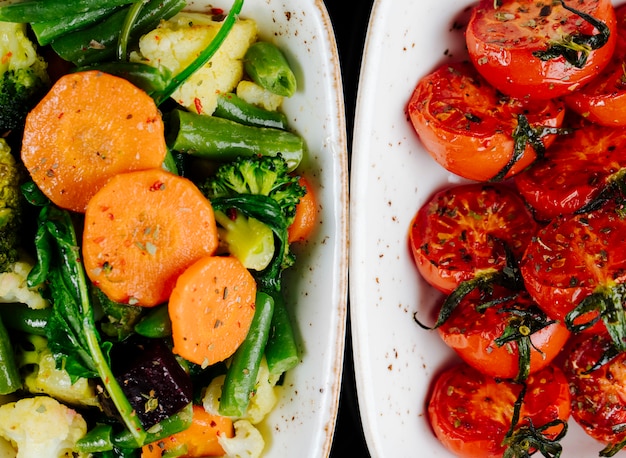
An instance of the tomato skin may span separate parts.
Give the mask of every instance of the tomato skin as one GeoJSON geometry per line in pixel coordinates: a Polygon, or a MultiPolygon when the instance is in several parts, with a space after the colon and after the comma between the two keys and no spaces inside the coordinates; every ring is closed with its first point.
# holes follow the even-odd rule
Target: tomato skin
{"type": "Polygon", "coordinates": [[[530,167],[515,177],[513,182],[524,199],[535,211],[536,219],[549,220],[559,215],[572,213],[589,203],[599,194],[614,175],[626,166],[626,128],[612,128],[585,122],[572,134],[561,136],[550,147],[543,158],[539,159],[530,167]]]}
{"type": "MultiPolygon", "coordinates": [[[[526,292],[520,292],[516,299],[503,302],[489,308],[483,312],[477,310],[478,305],[487,301],[496,300],[512,295],[511,291],[497,285],[493,285],[493,293],[481,293],[476,289],[465,297],[446,321],[437,329],[444,342],[453,349],[465,362],[485,374],[494,377],[514,379],[519,371],[519,354],[517,342],[511,342],[498,347],[495,340],[500,337],[507,326],[515,317],[504,309],[514,307],[524,311],[536,305],[526,292]]],[[[570,335],[565,325],[558,321],[545,327],[531,335],[530,374],[534,373],[550,364],[563,348],[570,335]]]]}
{"type": "MultiPolygon", "coordinates": [[[[445,169],[464,178],[477,181],[487,181],[495,177],[511,160],[514,150],[514,140],[512,135],[516,127],[518,114],[524,114],[532,126],[560,127],[564,117],[564,104],[560,101],[533,102],[511,99],[497,92],[476,70],[471,63],[465,61],[442,65],[417,83],[407,106],[407,112],[414,128],[426,150],[445,169]]],[[[511,177],[533,162],[537,156],[533,146],[527,145],[522,156],[505,176],[511,177]]],[[[544,145],[549,146],[554,140],[554,135],[548,135],[543,138],[544,145]]]]}
{"type": "Polygon", "coordinates": [[[479,72],[494,86],[504,93],[520,98],[549,99],[562,96],[570,93],[592,80],[608,64],[616,45],[616,23],[615,12],[610,0],[589,0],[570,2],[575,8],[603,21],[610,28],[610,35],[607,43],[598,49],[590,51],[586,64],[581,68],[574,67],[562,57],[545,61],[533,56],[534,52],[545,51],[551,42],[559,42],[566,36],[578,32],[589,35],[597,33],[593,26],[554,2],[546,16],[544,8],[548,2],[537,2],[533,0],[503,0],[495,10],[493,0],[480,0],[478,6],[474,8],[466,30],[466,42],[471,60],[477,67],[479,72]]]}
{"type": "Polygon", "coordinates": [[[572,416],[588,435],[599,441],[606,443],[619,442],[626,439],[626,430],[617,433],[613,430],[613,426],[626,424],[626,353],[622,352],[612,361],[589,373],[584,373],[598,361],[611,342],[610,338],[605,335],[587,335],[581,334],[573,338],[563,366],[565,374],[570,385],[572,416]]]}
{"type": "MultiPolygon", "coordinates": [[[[527,290],[548,316],[563,321],[568,313],[586,297],[600,287],[626,282],[626,247],[624,243],[626,235],[626,220],[619,216],[612,205],[606,205],[598,210],[585,214],[556,218],[538,232],[528,246],[519,267],[527,290]]],[[[607,332],[604,324],[600,319],[596,324],[589,328],[584,332],[597,333],[607,332]]],[[[575,323],[588,322],[598,314],[594,310],[575,323]]]]}
{"type": "Polygon", "coordinates": [[[612,59],[602,72],[586,86],[565,97],[565,103],[572,110],[592,122],[607,126],[626,126],[626,82],[623,65],[626,60],[626,4],[615,8],[617,23],[617,44],[612,59]]]}
{"type": "Polygon", "coordinates": [[[455,186],[435,193],[418,211],[413,219],[409,234],[409,244],[418,270],[428,283],[444,293],[451,293],[462,281],[471,280],[479,273],[500,270],[506,265],[506,255],[503,243],[507,245],[514,255],[521,258],[525,248],[536,231],[536,224],[519,195],[511,188],[504,185],[476,183],[455,186]]]}
{"type": "MultiPolygon", "coordinates": [[[[463,458],[501,458],[505,450],[501,443],[509,428],[515,402],[520,390],[520,385],[510,382],[496,380],[463,363],[446,370],[440,374],[435,382],[428,406],[429,419],[436,436],[448,450],[463,458]]],[[[525,418],[530,417],[534,425],[539,427],[557,419],[567,421],[570,414],[570,399],[567,381],[560,368],[550,365],[528,378],[528,386],[520,417],[520,424],[525,424],[525,418]]]]}

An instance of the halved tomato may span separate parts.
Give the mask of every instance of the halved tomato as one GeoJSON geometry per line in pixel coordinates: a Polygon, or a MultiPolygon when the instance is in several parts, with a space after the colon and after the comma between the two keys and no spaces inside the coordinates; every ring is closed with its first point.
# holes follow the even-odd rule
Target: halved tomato
{"type": "Polygon", "coordinates": [[[418,270],[428,283],[444,293],[451,293],[462,282],[474,279],[478,275],[486,275],[503,270],[507,265],[508,250],[515,259],[520,259],[536,230],[537,226],[521,197],[511,187],[501,184],[470,183],[451,187],[435,193],[418,211],[413,219],[409,234],[409,244],[418,270]]]}
{"type": "MultiPolygon", "coordinates": [[[[446,370],[437,378],[428,405],[429,420],[436,436],[446,448],[460,457],[469,458],[501,458],[508,446],[502,444],[511,426],[515,403],[522,389],[522,384],[497,380],[482,373],[466,364],[462,363],[446,370]]],[[[551,365],[528,377],[526,390],[520,411],[520,421],[515,429],[528,425],[529,419],[537,430],[547,426],[543,433],[549,440],[557,438],[562,430],[563,424],[550,424],[554,422],[566,422],[570,414],[570,398],[567,380],[559,368],[551,365]]],[[[517,453],[509,456],[530,456],[517,453]]],[[[529,442],[522,443],[528,448],[529,442]]]]}
{"type": "Polygon", "coordinates": [[[623,208],[609,202],[601,208],[588,213],[556,218],[538,232],[529,244],[519,267],[527,290],[548,316],[563,321],[571,331],[579,332],[610,333],[617,345],[625,346],[626,327],[623,306],[626,301],[626,220],[623,214],[623,208]]]}
{"type": "Polygon", "coordinates": [[[466,41],[471,59],[481,74],[494,86],[504,93],[520,98],[551,99],[573,92],[592,80],[608,63],[616,46],[616,23],[615,12],[610,0],[588,0],[539,2],[535,0],[480,0],[479,4],[474,8],[466,30],[466,41]]]}
{"type": "Polygon", "coordinates": [[[447,319],[437,329],[444,342],[453,349],[466,362],[483,373],[493,377],[510,379],[523,380],[530,374],[534,373],[550,364],[559,353],[571,335],[563,323],[548,318],[532,299],[526,291],[514,291],[498,285],[491,285],[483,290],[477,288],[464,297],[447,319]]]}
{"type": "Polygon", "coordinates": [[[608,126],[626,126],[626,3],[616,8],[617,26],[617,43],[612,59],[602,72],[588,84],[565,98],[566,105],[571,109],[592,122],[608,126]]]}
{"type": "MultiPolygon", "coordinates": [[[[626,353],[622,352],[616,353],[614,359],[606,359],[604,355],[613,353],[612,342],[607,336],[597,335],[580,335],[573,338],[565,359],[563,369],[570,385],[572,416],[588,435],[601,442],[614,445],[626,440],[626,376],[626,353]],[[604,360],[605,364],[597,364],[604,360]]],[[[598,456],[614,456],[611,454],[601,454],[598,456]]],[[[623,443],[617,450],[624,447],[623,443]]]]}
{"type": "Polygon", "coordinates": [[[554,130],[562,125],[565,111],[563,103],[556,101],[533,102],[515,99],[503,95],[488,83],[476,70],[471,63],[464,61],[444,64],[418,82],[407,106],[407,113],[420,140],[430,155],[448,171],[465,178],[478,181],[500,181],[517,173],[533,162],[537,155],[537,149],[544,150],[555,138],[554,130]]]}
{"type": "Polygon", "coordinates": [[[514,178],[515,185],[522,196],[535,211],[535,216],[541,220],[549,220],[559,215],[573,213],[590,204],[604,192],[611,183],[621,181],[626,171],[626,128],[611,128],[586,122],[576,129],[573,134],[559,137],[547,151],[544,157],[537,160],[527,169],[514,178]]]}

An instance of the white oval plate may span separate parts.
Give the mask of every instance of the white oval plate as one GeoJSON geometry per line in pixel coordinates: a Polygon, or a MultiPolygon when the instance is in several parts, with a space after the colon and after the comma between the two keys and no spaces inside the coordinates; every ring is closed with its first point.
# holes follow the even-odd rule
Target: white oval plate
{"type": "MultiPolygon", "coordinates": [[[[267,458],[300,457],[325,457],[329,455],[335,426],[341,381],[347,305],[348,231],[348,163],[344,104],[337,46],[329,17],[322,0],[246,0],[240,16],[253,18],[257,22],[260,37],[277,44],[286,54],[296,73],[299,89],[293,97],[284,101],[283,109],[292,127],[305,138],[308,154],[304,168],[316,187],[319,209],[319,224],[311,240],[294,248],[297,258],[296,267],[285,271],[284,284],[288,303],[301,347],[301,363],[286,375],[282,395],[276,408],[262,425],[266,446],[263,456],[267,458]]],[[[189,0],[188,10],[202,10],[207,5],[228,11],[233,3],[228,0],[189,0]]]]}
{"type": "MultiPolygon", "coordinates": [[[[437,187],[460,180],[439,166],[424,150],[405,115],[405,107],[418,80],[447,59],[462,58],[464,44],[462,29],[471,0],[376,0],[373,6],[363,55],[355,117],[351,167],[350,242],[350,299],[354,362],[359,405],[365,435],[371,455],[378,458],[423,457],[453,457],[439,443],[429,425],[426,408],[427,396],[434,376],[442,366],[456,358],[434,331],[427,331],[419,327],[413,319],[415,311],[428,311],[438,296],[420,278],[408,248],[407,235],[413,215],[437,187]]],[[[597,456],[603,445],[587,437],[571,420],[561,456],[569,458],[586,458],[597,456]]]]}

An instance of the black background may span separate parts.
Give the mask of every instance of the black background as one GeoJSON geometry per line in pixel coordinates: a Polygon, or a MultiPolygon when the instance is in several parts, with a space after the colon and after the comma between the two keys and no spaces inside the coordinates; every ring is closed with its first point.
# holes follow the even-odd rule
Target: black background
{"type": "MultiPolygon", "coordinates": [[[[373,0],[358,0],[349,4],[341,0],[325,0],[325,4],[331,19],[335,34],[338,48],[344,92],[348,146],[348,152],[351,152],[354,115],[362,52],[373,0]]],[[[343,378],[338,417],[331,454],[331,458],[341,458],[345,457],[366,458],[370,456],[366,446],[360,421],[354,376],[350,328],[348,320],[343,378]]]]}

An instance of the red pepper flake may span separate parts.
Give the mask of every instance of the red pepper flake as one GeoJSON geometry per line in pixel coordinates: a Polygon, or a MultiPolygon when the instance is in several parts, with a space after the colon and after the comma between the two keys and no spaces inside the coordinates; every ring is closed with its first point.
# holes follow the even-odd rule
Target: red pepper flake
{"type": "Polygon", "coordinates": [[[211,11],[211,15],[222,15],[224,14],[224,10],[220,8],[212,7],[210,13],[211,11]]]}
{"type": "Polygon", "coordinates": [[[152,191],[162,191],[166,188],[165,183],[159,180],[157,180],[150,186],[149,190],[152,191]]]}
{"type": "Polygon", "coordinates": [[[198,98],[194,98],[194,105],[196,110],[198,114],[201,114],[203,110],[202,103],[200,99],[198,98]]]}
{"type": "Polygon", "coordinates": [[[1,59],[2,64],[6,64],[10,59],[12,56],[12,52],[10,51],[8,52],[2,56],[2,61],[1,59]]]}

